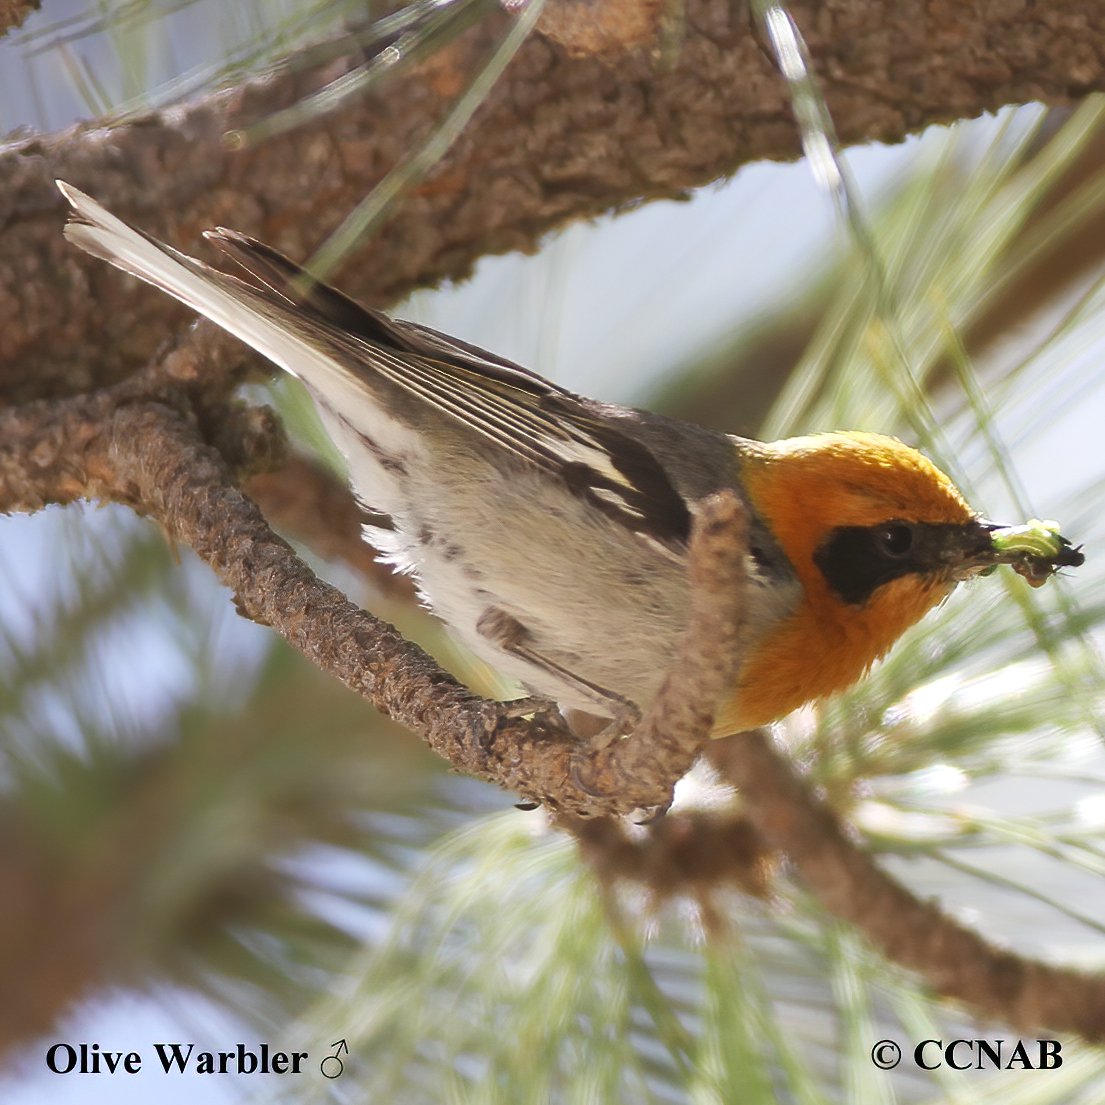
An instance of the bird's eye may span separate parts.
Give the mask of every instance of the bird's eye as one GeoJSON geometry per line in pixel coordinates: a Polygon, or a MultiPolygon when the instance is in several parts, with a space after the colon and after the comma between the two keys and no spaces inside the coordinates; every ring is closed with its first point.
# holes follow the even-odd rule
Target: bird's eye
{"type": "Polygon", "coordinates": [[[893,559],[901,559],[910,553],[913,545],[914,536],[912,528],[908,524],[901,522],[890,522],[880,527],[875,530],[875,541],[880,551],[886,556],[893,559]]]}

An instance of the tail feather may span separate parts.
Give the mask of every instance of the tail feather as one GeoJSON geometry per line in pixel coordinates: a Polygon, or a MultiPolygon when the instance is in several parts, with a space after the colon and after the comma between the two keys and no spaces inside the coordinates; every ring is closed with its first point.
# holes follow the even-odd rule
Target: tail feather
{"type": "Polygon", "coordinates": [[[314,278],[308,271],[272,247],[240,232],[219,227],[203,233],[205,237],[223,251],[252,277],[292,304],[309,308],[339,329],[358,335],[367,341],[400,351],[416,352],[415,346],[405,335],[401,326],[383,314],[364,307],[335,288],[314,278]]]}
{"type": "Polygon", "coordinates": [[[257,286],[218,271],[125,224],[71,185],[57,184],[74,209],[65,235],[76,245],[164,291],[210,319],[307,384],[342,440],[347,426],[357,441],[347,447],[377,484],[390,481],[380,450],[449,452],[437,439],[494,452],[547,473],[629,530],[680,554],[686,543],[690,523],[687,502],[648,447],[578,397],[507,360],[427,328],[391,320],[358,304],[318,281],[275,250],[236,232],[218,229],[208,235],[258,282],[257,286]],[[427,424],[442,418],[438,436],[425,434],[427,424]]]}
{"type": "Polygon", "coordinates": [[[256,287],[217,270],[124,223],[83,192],[62,181],[55,182],[71,206],[70,220],[63,233],[77,247],[164,291],[233,334],[280,367],[325,392],[329,380],[348,379],[349,372],[322,348],[302,310],[277,290],[256,287]]]}
{"type": "Polygon", "coordinates": [[[340,331],[358,336],[371,347],[428,358],[473,371],[485,377],[510,381],[513,385],[547,394],[556,391],[567,394],[527,369],[493,353],[416,323],[392,319],[384,313],[367,308],[333,287],[315,278],[305,269],[272,247],[240,232],[219,227],[203,235],[221,249],[252,278],[262,283],[287,302],[308,310],[340,331]]]}

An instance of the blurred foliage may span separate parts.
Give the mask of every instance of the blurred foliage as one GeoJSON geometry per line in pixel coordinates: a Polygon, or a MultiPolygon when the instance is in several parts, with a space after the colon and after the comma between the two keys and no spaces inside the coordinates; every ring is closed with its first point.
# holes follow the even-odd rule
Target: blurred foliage
{"type": "MultiPolygon", "coordinates": [[[[122,510],[57,512],[5,522],[0,558],[0,827],[8,909],[4,1003],[20,1000],[11,979],[33,988],[40,963],[30,950],[43,925],[97,933],[95,963],[42,1016],[120,985],[154,993],[165,981],[191,988],[256,1031],[276,1031],[319,1054],[341,1036],[352,1049],[342,1083],[281,1085],[281,1099],[399,1102],[935,1102],[1059,1103],[1098,1100],[1105,1055],[1072,1045],[1063,1068],[1042,1075],[875,1070],[872,1043],[982,1032],[846,932],[784,876],[769,903],[731,894],[719,899],[728,933],[711,939],[693,902],[657,905],[638,892],[601,888],[541,815],[506,810],[510,797],[446,772],[438,761],[258,628],[240,623],[204,568],[122,510]]],[[[769,436],[844,425],[919,438],[991,513],[1057,515],[1092,555],[1077,577],[1031,594],[1011,573],[970,586],[911,634],[860,688],[780,725],[779,737],[884,861],[920,896],[937,895],[992,937],[1028,954],[1104,966],[1100,880],[1105,871],[1105,761],[1101,747],[1101,571],[1091,552],[1105,541],[1097,500],[1105,473],[1098,441],[1069,435],[1081,409],[1101,411],[1102,263],[1057,286],[1042,285],[1006,342],[976,351],[964,337],[1044,250],[1087,233],[1105,206],[1105,165],[1087,172],[1086,156],[1105,150],[1105,104],[1093,99],[1061,123],[1035,108],[1009,114],[1000,126],[960,125],[922,144],[907,176],[868,215],[854,207],[838,249],[796,274],[790,304],[740,337],[673,370],[664,399],[708,390],[716,418],[741,409],[752,386],[775,398],[761,430],[769,436]],[[1061,497],[1033,503],[1020,474],[1050,465],[1066,449],[1061,497]],[[800,351],[791,357],[796,313],[802,316],[800,351]]],[[[93,31],[114,44],[124,85],[98,94],[80,66],[69,69],[94,108],[144,94],[175,3],[133,2],[92,8],[19,39],[22,51],[71,55],[93,31]]],[[[230,59],[192,74],[197,85],[269,62],[362,6],[331,2],[240,6],[218,56],[230,59]]],[[[441,638],[412,611],[382,611],[442,651],[441,638]]]]}

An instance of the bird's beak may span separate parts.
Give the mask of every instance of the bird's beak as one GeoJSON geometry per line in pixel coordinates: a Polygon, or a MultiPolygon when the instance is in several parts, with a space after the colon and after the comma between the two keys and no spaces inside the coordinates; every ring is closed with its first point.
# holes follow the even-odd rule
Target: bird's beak
{"type": "Polygon", "coordinates": [[[1076,547],[1060,533],[1058,522],[1033,519],[1023,525],[1013,526],[996,524],[982,519],[976,519],[960,528],[957,548],[951,549],[954,570],[959,578],[991,572],[1004,563],[1009,565],[1033,587],[1039,587],[1062,567],[1080,567],[1085,559],[1080,546],[1076,547]]]}

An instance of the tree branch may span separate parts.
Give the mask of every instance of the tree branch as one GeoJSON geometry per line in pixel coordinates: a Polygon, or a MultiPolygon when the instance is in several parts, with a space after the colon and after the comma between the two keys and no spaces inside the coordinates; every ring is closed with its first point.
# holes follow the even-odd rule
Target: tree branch
{"type": "Polygon", "coordinates": [[[768,899],[771,892],[771,880],[780,859],[743,813],[730,811],[716,812],[697,811],[675,812],[651,822],[647,828],[608,818],[576,819],[565,817],[557,818],[557,825],[575,835],[583,857],[606,886],[628,881],[646,889],[652,897],[661,901],[686,895],[708,909],[719,888],[728,885],[756,897],[768,899]]]}
{"type": "Polygon", "coordinates": [[[698,509],[690,559],[691,593],[690,623],[679,651],[654,702],[638,725],[632,741],[615,741],[601,750],[579,751],[573,761],[573,777],[588,794],[616,795],[631,808],[656,805],[656,796],[666,791],[689,770],[702,747],[702,735],[711,732],[717,706],[734,684],[739,655],[739,635],[743,622],[746,579],[744,565],[747,537],[745,513],[734,495],[727,493],[713,497],[698,509]]]}
{"type": "MultiPolygon", "coordinates": [[[[235,594],[240,611],[257,622],[270,625],[305,656],[422,737],[457,769],[536,799],[556,814],[575,818],[622,814],[642,806],[667,806],[675,783],[707,740],[719,689],[731,676],[739,625],[744,519],[733,498],[722,495],[701,505],[689,557],[694,582],[691,621],[680,654],[656,703],[631,737],[589,752],[548,717],[518,718],[510,706],[481,700],[440,669],[426,654],[317,578],[270,529],[254,504],[236,486],[233,469],[200,435],[200,423],[182,393],[181,380],[196,375],[195,348],[187,345],[165,360],[174,369],[162,379],[153,368],[107,391],[0,411],[0,509],[28,509],[93,494],[129,504],[159,521],[174,538],[191,545],[235,594]]],[[[712,745],[711,756],[728,779],[740,787],[751,826],[768,847],[787,854],[828,911],[856,925],[892,960],[921,973],[937,991],[1018,1026],[1077,1032],[1088,1040],[1105,1039],[1105,984],[1101,979],[1002,952],[901,887],[846,837],[831,811],[816,801],[762,734],[747,734],[712,745]]],[[[593,850],[603,844],[602,829],[582,833],[593,850]]]]}
{"type": "Polygon", "coordinates": [[[41,0],[0,0],[0,37],[19,27],[31,12],[38,10],[41,6],[41,0]]]}
{"type": "MultiPolygon", "coordinates": [[[[731,605],[741,589],[742,520],[732,500],[708,504],[697,522],[691,557],[695,581],[693,621],[674,671],[638,732],[601,750],[586,750],[548,717],[526,720],[465,690],[418,649],[314,576],[238,488],[234,470],[273,440],[263,420],[253,430],[217,398],[242,366],[240,352],[200,358],[189,348],[110,390],[87,391],[147,360],[182,315],[166,297],[133,287],[64,244],[59,233],[62,207],[49,179],[64,174],[152,232],[192,248],[203,226],[221,221],[304,257],[352,204],[425,136],[501,33],[502,22],[489,21],[385,90],[335,112],[317,125],[234,155],[220,137],[294,101],[314,78],[290,68],[274,76],[124,125],[73,130],[7,147],[0,155],[0,387],[11,399],[83,391],[88,394],[0,410],[0,510],[25,510],[90,496],[125,501],[195,548],[234,592],[244,614],[274,628],[307,657],[423,737],[455,766],[576,817],[623,813],[640,806],[663,806],[708,733],[718,689],[731,675],[739,612],[731,605]]],[[[797,143],[783,89],[757,48],[743,4],[687,0],[685,35],[670,58],[644,47],[639,18],[629,31],[608,20],[601,41],[580,31],[578,5],[556,5],[434,176],[399,206],[364,258],[341,279],[350,292],[380,302],[427,281],[465,274],[482,253],[532,247],[552,227],[645,198],[676,195],[756,157],[793,156],[797,143]]],[[[957,7],[867,2],[795,7],[843,140],[895,139],[925,124],[1029,99],[1058,103],[1104,83],[1105,27],[1082,11],[1011,8],[998,0],[957,7]]],[[[721,745],[714,753],[742,791],[754,826],[770,846],[787,852],[827,909],[862,928],[889,958],[921,972],[937,990],[1012,1022],[1105,1037],[1105,989],[1099,979],[999,952],[879,871],[759,734],[721,745]]]]}
{"type": "Polygon", "coordinates": [[[376,591],[395,598],[413,599],[414,592],[410,577],[399,574],[379,561],[377,551],[362,538],[362,527],[367,523],[390,525],[390,520],[383,516],[372,515],[361,506],[345,482],[313,458],[296,453],[279,467],[256,473],[245,482],[244,489],[274,527],[309,546],[313,552],[329,560],[341,560],[368,580],[376,591]]]}
{"type": "MultiPolygon", "coordinates": [[[[89,388],[119,378],[132,364],[147,361],[182,311],[164,296],[134,287],[64,244],[58,232],[63,206],[50,181],[60,175],[91,191],[113,211],[171,242],[194,250],[202,229],[217,222],[250,232],[299,258],[307,257],[350,208],[408,152],[418,147],[503,33],[504,19],[488,19],[427,61],[309,126],[240,152],[228,150],[222,137],[297,101],[323,78],[292,59],[276,74],[125,123],[86,125],[7,146],[0,159],[0,390],[13,401],[89,388]]],[[[466,275],[479,255],[535,248],[548,230],[647,199],[680,195],[755,159],[795,157],[799,149],[785,89],[760,49],[742,1],[687,0],[682,34],[667,53],[645,41],[637,3],[624,0],[625,20],[607,19],[602,40],[580,34],[579,4],[552,0],[546,15],[466,131],[424,184],[401,201],[365,251],[352,258],[338,280],[351,294],[382,304],[417,286],[466,275]]],[[[952,6],[865,0],[859,3],[793,4],[843,142],[894,141],[927,125],[1030,100],[1063,103],[1105,84],[1105,16],[1090,7],[1012,7],[1000,0],[952,6]]]]}
{"type": "Polygon", "coordinates": [[[938,994],[967,1003],[973,1011],[1021,1029],[1072,1032],[1091,1042],[1105,1041],[1105,978],[1033,960],[996,947],[943,913],[933,901],[921,901],[878,867],[872,857],[849,839],[834,813],[814,796],[788,759],[779,753],[766,733],[759,730],[712,743],[709,756],[722,775],[740,789],[747,816],[766,842],[788,856],[806,885],[831,914],[857,927],[888,959],[920,974],[938,994]]]}
{"type": "Polygon", "coordinates": [[[742,570],[743,517],[732,496],[720,496],[701,505],[689,554],[692,576],[703,593],[695,599],[682,655],[640,731],[587,759],[574,736],[548,718],[526,721],[508,706],[481,700],[440,669],[426,654],[319,579],[269,527],[259,510],[238,488],[233,470],[216,450],[202,441],[196,421],[173,383],[157,391],[155,371],[111,389],[62,401],[42,401],[0,413],[0,510],[26,510],[90,495],[122,502],[157,520],[174,538],[191,546],[233,592],[241,613],[276,630],[311,661],[422,737],[457,769],[534,798],[552,809],[582,816],[626,813],[640,805],[667,806],[675,783],[708,737],[716,703],[735,663],[736,630],[726,631],[719,620],[732,616],[742,570]],[[572,770],[582,770],[593,789],[582,789],[572,779],[572,770]],[[691,665],[708,655],[712,661],[696,672],[691,665]],[[659,735],[658,724],[673,726],[659,735]]]}

